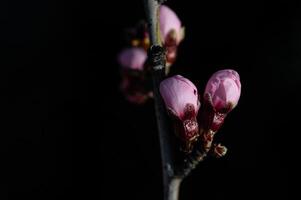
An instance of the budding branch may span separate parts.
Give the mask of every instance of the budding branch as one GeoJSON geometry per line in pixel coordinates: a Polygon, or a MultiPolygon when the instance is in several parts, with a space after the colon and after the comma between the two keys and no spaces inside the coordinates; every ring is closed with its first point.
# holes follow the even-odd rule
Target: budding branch
{"type": "Polygon", "coordinates": [[[169,128],[169,122],[163,101],[159,92],[159,84],[165,77],[165,51],[161,44],[159,33],[158,12],[161,1],[157,0],[144,0],[145,9],[148,25],[148,29],[150,37],[150,42],[151,46],[149,50],[149,64],[151,65],[152,69],[153,88],[154,92],[155,108],[160,142],[162,166],[164,193],[164,200],[177,200],[178,198],[179,190],[181,182],[199,162],[206,158],[207,152],[199,148],[195,148],[193,152],[185,157],[181,164],[176,164],[175,160],[178,155],[176,155],[178,151],[176,148],[174,135],[169,128]]]}

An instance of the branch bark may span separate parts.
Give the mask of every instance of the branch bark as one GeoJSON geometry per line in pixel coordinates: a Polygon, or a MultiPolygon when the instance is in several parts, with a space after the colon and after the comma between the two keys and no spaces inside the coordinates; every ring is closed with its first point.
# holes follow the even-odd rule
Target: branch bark
{"type": "Polygon", "coordinates": [[[164,200],[178,200],[179,189],[182,178],[175,175],[175,159],[173,148],[171,135],[170,130],[168,124],[167,115],[163,101],[159,92],[159,87],[160,83],[165,77],[165,51],[161,44],[159,34],[158,13],[159,3],[155,0],[144,0],[145,9],[148,23],[148,27],[150,39],[151,46],[149,50],[149,61],[152,68],[152,73],[155,107],[158,129],[161,152],[162,168],[163,177],[164,193],[164,200]]]}
{"type": "Polygon", "coordinates": [[[158,10],[160,3],[164,0],[144,0],[145,10],[148,24],[148,28],[150,39],[149,60],[152,70],[153,88],[155,104],[155,108],[157,121],[160,145],[161,153],[162,167],[164,191],[164,200],[178,200],[180,185],[182,181],[198,164],[200,162],[207,156],[208,150],[203,148],[205,146],[211,147],[211,141],[203,140],[204,144],[197,145],[193,152],[185,157],[181,163],[176,162],[176,157],[182,157],[179,155],[175,155],[179,152],[175,149],[174,138],[170,130],[167,115],[163,101],[159,92],[159,87],[160,83],[165,77],[165,49],[161,45],[158,20],[158,10]]]}

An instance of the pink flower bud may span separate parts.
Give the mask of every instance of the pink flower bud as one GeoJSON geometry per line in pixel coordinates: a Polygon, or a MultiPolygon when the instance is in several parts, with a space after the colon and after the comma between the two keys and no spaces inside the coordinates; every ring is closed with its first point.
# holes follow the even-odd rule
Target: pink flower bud
{"type": "Polygon", "coordinates": [[[241,89],[240,77],[237,72],[233,70],[228,69],[226,70],[221,70],[213,74],[207,83],[206,89],[204,94],[203,105],[200,116],[200,120],[202,125],[202,130],[206,132],[207,131],[211,130],[215,133],[223,123],[225,118],[230,111],[236,106],[240,97],[241,89]]]}
{"type": "Polygon", "coordinates": [[[167,108],[173,112],[179,119],[184,120],[187,115],[187,105],[191,105],[193,108],[195,117],[198,111],[199,107],[198,94],[197,89],[193,83],[189,80],[179,75],[177,75],[172,77],[168,78],[161,82],[160,87],[160,92],[163,99],[165,103],[167,108]]]}
{"type": "Polygon", "coordinates": [[[169,71],[169,67],[175,62],[177,55],[177,50],[179,43],[183,40],[184,36],[184,27],[181,26],[181,22],[180,20],[174,11],[172,11],[169,7],[162,5],[161,4],[159,11],[159,17],[161,36],[161,40],[163,44],[167,51],[166,56],[166,60],[167,72],[169,71]]]}
{"type": "Polygon", "coordinates": [[[120,88],[123,93],[125,97],[129,102],[137,104],[141,104],[145,103],[148,99],[152,97],[152,92],[150,86],[150,79],[149,75],[145,66],[147,55],[146,51],[142,48],[138,47],[131,47],[133,48],[128,48],[121,51],[121,52],[118,56],[118,60],[122,68],[121,73],[122,78],[120,88]]]}
{"type": "Polygon", "coordinates": [[[184,142],[184,146],[183,151],[189,152],[192,147],[191,143],[196,141],[198,134],[198,124],[196,118],[200,105],[198,98],[198,94],[197,89],[193,83],[187,79],[179,75],[177,75],[172,77],[168,78],[161,82],[160,87],[160,92],[162,97],[169,112],[172,116],[174,120],[174,125],[176,133],[180,139],[184,142]]]}
{"type": "Polygon", "coordinates": [[[228,69],[226,70],[221,70],[213,74],[207,83],[207,85],[205,91],[205,95],[206,93],[210,95],[212,100],[212,103],[216,111],[221,112],[224,110],[228,110],[229,111],[233,109],[237,104],[240,97],[241,90],[241,86],[239,74],[236,71],[228,69]]]}
{"type": "Polygon", "coordinates": [[[179,44],[181,40],[182,40],[184,36],[182,27],[181,26],[181,22],[175,12],[168,7],[164,5],[161,5],[159,11],[159,16],[160,28],[162,40],[163,44],[164,43],[171,38],[175,40],[173,41],[176,41],[176,44],[179,44]]]}
{"type": "Polygon", "coordinates": [[[129,48],[122,50],[118,57],[119,64],[125,69],[136,70],[143,70],[144,66],[144,64],[147,58],[147,54],[145,50],[143,48],[133,47],[134,48],[129,48]]]}

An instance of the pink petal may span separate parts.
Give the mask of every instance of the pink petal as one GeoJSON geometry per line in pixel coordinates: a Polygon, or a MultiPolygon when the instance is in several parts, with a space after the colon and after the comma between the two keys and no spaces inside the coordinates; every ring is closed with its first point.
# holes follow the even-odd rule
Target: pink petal
{"type": "Polygon", "coordinates": [[[181,34],[181,22],[175,12],[168,7],[164,5],[162,5],[160,6],[159,15],[160,28],[162,39],[165,41],[169,33],[173,30],[176,32],[177,36],[177,40],[181,40],[182,35],[181,34]]]}
{"type": "Polygon", "coordinates": [[[120,54],[118,56],[118,60],[121,66],[126,69],[141,70],[143,70],[144,64],[147,58],[147,54],[143,48],[133,47],[134,48],[129,48],[122,50],[120,54]]]}
{"type": "Polygon", "coordinates": [[[206,87],[205,92],[210,94],[212,98],[213,104],[217,110],[225,108],[230,103],[231,103],[233,108],[237,105],[239,98],[240,98],[241,88],[240,78],[237,72],[233,70],[228,69],[226,70],[221,70],[213,74],[209,80],[206,87]]]}
{"type": "Polygon", "coordinates": [[[172,110],[181,120],[184,117],[185,107],[188,104],[192,104],[194,107],[196,114],[197,114],[199,108],[198,93],[197,89],[193,83],[189,80],[179,75],[178,75],[168,78],[161,82],[160,87],[160,92],[163,99],[168,109],[172,110]]]}

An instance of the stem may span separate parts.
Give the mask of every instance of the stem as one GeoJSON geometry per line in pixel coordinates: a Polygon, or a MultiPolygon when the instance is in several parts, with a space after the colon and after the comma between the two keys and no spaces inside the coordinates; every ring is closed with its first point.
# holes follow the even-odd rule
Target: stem
{"type": "MultiPolygon", "coordinates": [[[[154,58],[152,64],[153,68],[152,72],[155,107],[158,129],[161,153],[162,167],[163,178],[164,192],[165,200],[170,200],[169,195],[170,197],[169,190],[165,188],[170,188],[170,184],[174,176],[175,171],[174,158],[174,152],[172,148],[172,139],[168,125],[168,122],[166,113],[162,98],[161,97],[159,91],[159,84],[163,79],[165,75],[165,70],[163,65],[159,63],[155,64],[154,60],[162,61],[162,57],[160,60],[161,55],[165,56],[162,53],[163,48],[158,46],[152,46],[150,50],[150,57],[154,58]],[[158,54],[156,53],[157,49],[159,52],[158,54]]],[[[177,200],[176,198],[172,200],[177,200]]]]}
{"type": "Polygon", "coordinates": [[[204,150],[200,144],[197,144],[197,145],[191,153],[185,157],[184,162],[184,164],[182,168],[180,169],[182,170],[181,173],[182,177],[184,178],[190,174],[193,169],[195,169],[198,164],[204,160],[207,155],[208,151],[204,150]]]}
{"type": "Polygon", "coordinates": [[[164,193],[169,195],[164,197],[166,198],[163,199],[170,200],[178,200],[179,196],[179,192],[181,181],[182,183],[182,178],[178,178],[178,177],[171,179],[169,182],[169,186],[165,188],[165,189],[169,190],[164,193]]]}
{"type": "Polygon", "coordinates": [[[147,20],[148,24],[148,28],[150,37],[150,42],[151,46],[154,45],[161,45],[160,40],[160,39],[158,36],[159,30],[158,17],[158,13],[159,3],[155,0],[144,0],[144,3],[147,20]]]}
{"type": "Polygon", "coordinates": [[[146,15],[147,15],[148,27],[150,38],[151,47],[149,51],[149,59],[152,69],[153,89],[154,93],[155,107],[158,129],[160,145],[161,152],[162,166],[163,179],[164,193],[164,200],[177,200],[178,198],[179,189],[182,178],[178,177],[175,177],[174,152],[172,148],[172,139],[169,128],[168,123],[167,116],[164,105],[163,101],[159,92],[159,87],[160,83],[165,77],[165,51],[162,47],[158,35],[159,31],[158,20],[158,13],[159,3],[155,0],[144,0],[146,15]]]}
{"type": "MultiPolygon", "coordinates": [[[[175,160],[177,152],[174,147],[174,138],[173,138],[169,128],[167,115],[164,104],[159,91],[160,82],[165,78],[165,60],[166,58],[164,49],[161,45],[159,34],[158,14],[159,0],[144,0],[145,10],[147,18],[150,38],[149,63],[152,69],[153,88],[155,104],[155,108],[157,121],[160,145],[162,165],[164,193],[164,200],[178,200],[180,185],[182,181],[197,165],[200,162],[207,156],[208,150],[204,150],[200,144],[193,152],[185,157],[182,165],[176,165],[175,160]]],[[[211,143],[206,144],[213,141],[205,141],[205,146],[211,148],[211,143]]]]}

